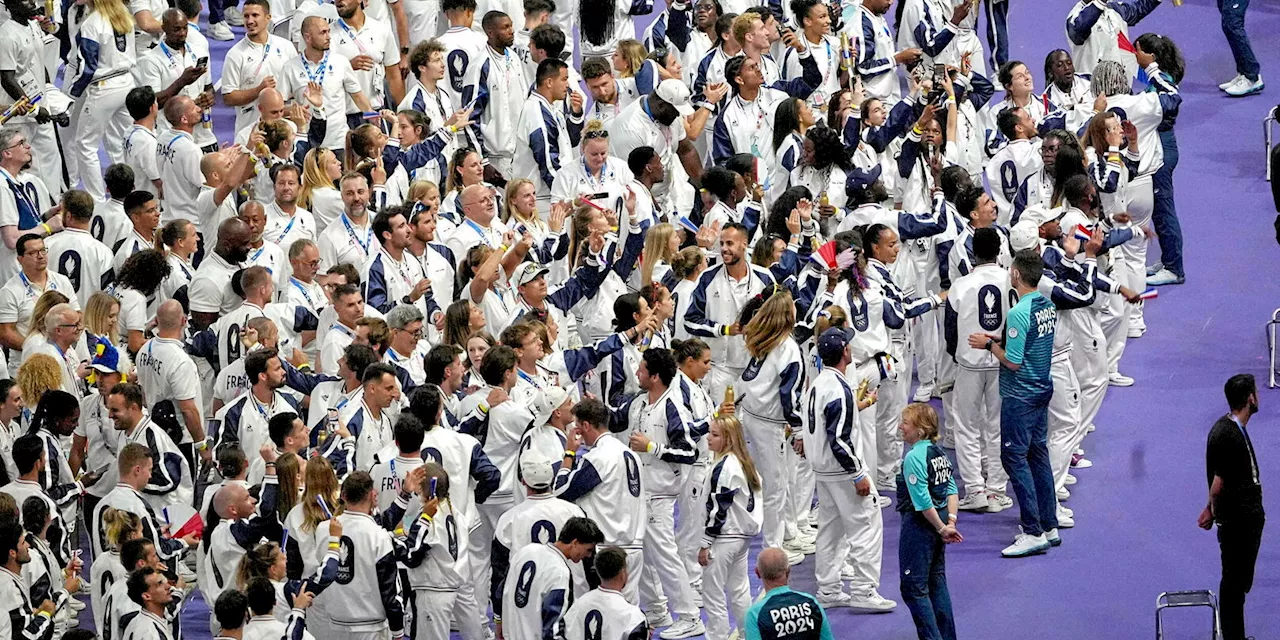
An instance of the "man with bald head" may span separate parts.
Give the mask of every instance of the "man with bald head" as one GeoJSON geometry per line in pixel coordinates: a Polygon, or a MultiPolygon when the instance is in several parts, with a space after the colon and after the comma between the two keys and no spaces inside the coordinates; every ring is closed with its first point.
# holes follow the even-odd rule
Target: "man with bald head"
{"type": "Polygon", "coordinates": [[[309,104],[302,92],[313,82],[322,89],[322,112],[326,122],[326,133],[322,146],[335,151],[341,158],[345,137],[349,129],[346,112],[348,98],[363,112],[372,112],[372,107],[360,84],[348,58],[330,49],[331,33],[330,23],[320,15],[310,15],[302,20],[301,34],[304,46],[300,55],[294,57],[282,67],[279,88],[283,95],[300,104],[309,104]]]}
{"type": "MultiPolygon", "coordinates": [[[[212,507],[221,519],[211,532],[206,531],[205,535],[210,536],[198,585],[206,597],[215,600],[232,581],[225,578],[235,575],[242,558],[262,539],[279,541],[284,533],[275,515],[278,487],[275,466],[277,455],[274,447],[265,444],[260,450],[267,465],[260,492],[261,501],[254,499],[245,482],[229,481],[219,488],[212,498],[212,507]],[[215,575],[224,577],[221,581],[214,579],[215,575]]],[[[251,460],[260,454],[256,452],[247,452],[251,460]]]]}
{"type": "Polygon", "coordinates": [[[833,635],[824,611],[814,596],[793,590],[788,586],[790,567],[786,552],[782,548],[770,547],[762,550],[756,559],[756,574],[761,580],[765,593],[746,613],[744,627],[745,640],[755,640],[785,638],[797,640],[833,640],[833,635]],[[777,632],[776,625],[780,622],[785,622],[786,634],[777,632]]]}
{"type": "Polygon", "coordinates": [[[232,290],[232,276],[243,267],[249,256],[250,244],[250,232],[248,226],[236,216],[219,223],[215,248],[198,267],[189,289],[189,304],[192,328],[197,332],[209,326],[222,315],[230,312],[239,307],[243,299],[232,290]]]}
{"type": "Polygon", "coordinates": [[[499,248],[507,229],[504,223],[496,218],[497,210],[494,189],[482,183],[464,188],[458,199],[458,206],[467,221],[457,227],[446,241],[446,245],[453,253],[460,266],[471,247],[482,244],[492,248],[499,248]]]}
{"type": "Polygon", "coordinates": [[[204,177],[201,171],[201,163],[204,153],[194,139],[193,131],[202,121],[202,110],[190,97],[179,94],[168,99],[163,108],[163,114],[171,129],[169,134],[158,137],[157,156],[161,178],[164,188],[164,215],[161,220],[163,224],[175,219],[186,219],[200,226],[200,220],[196,203],[204,177]]]}
{"type": "Polygon", "coordinates": [[[193,463],[196,451],[205,462],[211,460],[211,450],[207,448],[203,422],[200,417],[203,406],[203,397],[196,365],[185,349],[183,340],[187,319],[180,302],[171,299],[161,303],[156,312],[156,336],[148,341],[138,352],[135,365],[137,381],[144,391],[144,397],[154,401],[167,400],[174,403],[179,424],[183,429],[183,435],[178,444],[189,463],[193,463]]]}
{"type": "Polygon", "coordinates": [[[286,285],[289,271],[284,248],[274,243],[266,242],[264,232],[267,220],[264,205],[256,200],[250,200],[241,205],[238,216],[249,228],[250,240],[249,265],[264,267],[272,277],[277,289],[286,285]]]}
{"type": "MultiPolygon", "coordinates": [[[[199,56],[187,46],[188,24],[186,15],[176,9],[169,9],[163,13],[161,21],[164,37],[162,44],[143,54],[132,72],[137,86],[148,86],[154,91],[159,108],[163,109],[169,100],[178,95],[184,95],[194,100],[197,106],[203,111],[212,107],[213,103],[212,83],[209,74],[207,57],[201,66],[199,56]]],[[[196,144],[203,149],[217,149],[217,140],[211,127],[202,121],[192,132],[196,144]]],[[[165,118],[158,123],[162,140],[167,140],[169,125],[165,118]]]]}

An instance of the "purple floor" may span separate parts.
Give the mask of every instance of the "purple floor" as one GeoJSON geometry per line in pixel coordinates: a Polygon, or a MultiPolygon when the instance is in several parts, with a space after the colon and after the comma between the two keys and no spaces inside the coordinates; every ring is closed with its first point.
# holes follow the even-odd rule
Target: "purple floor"
{"type": "MultiPolygon", "coordinates": [[[[1032,637],[1058,639],[1151,637],[1155,597],[1164,590],[1218,589],[1217,539],[1194,524],[1206,499],[1203,448],[1208,428],[1226,409],[1221,390],[1225,379],[1236,372],[1253,373],[1264,386],[1268,371],[1262,327],[1280,301],[1280,283],[1262,274],[1256,259],[1275,254],[1271,206],[1258,125],[1280,93],[1277,87],[1259,97],[1231,100],[1215,87],[1235,74],[1233,60],[1220,31],[1215,2],[1188,0],[1181,8],[1167,2],[1131,33],[1131,38],[1152,30],[1171,36],[1183,49],[1189,68],[1181,88],[1185,98],[1178,127],[1181,162],[1175,178],[1186,245],[1187,285],[1163,288],[1159,299],[1148,304],[1146,337],[1130,342],[1122,369],[1138,381],[1134,387],[1112,391],[1085,446],[1096,467],[1080,471],[1068,505],[1075,510],[1076,528],[1063,531],[1064,545],[1045,556],[1022,560],[1002,560],[997,553],[1016,533],[1017,509],[994,515],[964,515],[958,524],[967,541],[949,549],[949,581],[960,637],[999,640],[1032,637]]],[[[1014,1],[1011,13],[1012,57],[1026,61],[1038,79],[1048,50],[1067,45],[1063,25],[1071,0],[1014,1]]],[[[1270,570],[1280,565],[1280,554],[1270,534],[1264,539],[1247,614],[1251,634],[1274,638],[1280,625],[1280,581],[1270,570]]],[[[905,640],[916,636],[908,613],[903,605],[891,614],[860,617],[841,610],[830,615],[836,637],[905,640]]],[[[1265,73],[1280,83],[1277,40],[1264,35],[1280,33],[1280,11],[1273,3],[1254,2],[1248,27],[1265,73]]],[[[1263,391],[1252,434],[1266,484],[1274,478],[1280,454],[1275,428],[1280,396],[1263,391]]],[[[898,601],[897,515],[886,509],[882,594],[898,601]]],[[[1166,616],[1167,638],[1208,638],[1209,622],[1198,610],[1166,616]]],[[[188,639],[208,638],[206,607],[196,598],[187,610],[185,626],[188,639]]],[[[793,570],[793,587],[814,589],[812,556],[793,570]]],[[[219,136],[229,140],[230,112],[219,106],[219,136]]],[[[214,43],[214,67],[231,43],[214,43]]],[[[1276,491],[1267,492],[1268,506],[1277,510],[1276,491]]]]}

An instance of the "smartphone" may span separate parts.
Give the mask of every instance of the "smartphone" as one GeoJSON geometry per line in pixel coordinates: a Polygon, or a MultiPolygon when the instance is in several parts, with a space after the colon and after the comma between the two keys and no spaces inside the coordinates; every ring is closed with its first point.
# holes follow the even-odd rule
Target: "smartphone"
{"type": "Polygon", "coordinates": [[[96,477],[101,478],[106,471],[110,468],[110,465],[104,465],[99,468],[94,470],[92,472],[96,477]]]}
{"type": "Polygon", "coordinates": [[[945,77],[947,73],[946,65],[942,64],[934,64],[933,80],[935,87],[941,87],[945,80],[945,77]]]}
{"type": "Polygon", "coordinates": [[[599,192],[583,196],[585,198],[591,200],[603,200],[608,199],[609,195],[607,192],[599,192]]]}
{"type": "Polygon", "coordinates": [[[197,59],[196,66],[199,68],[207,68],[209,60],[208,56],[202,56],[197,59]]]}

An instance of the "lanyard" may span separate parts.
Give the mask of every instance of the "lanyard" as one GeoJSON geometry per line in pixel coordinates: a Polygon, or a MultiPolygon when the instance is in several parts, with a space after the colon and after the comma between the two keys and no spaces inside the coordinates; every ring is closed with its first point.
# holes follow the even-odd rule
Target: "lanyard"
{"type": "MultiPolygon", "coordinates": [[[[31,298],[37,298],[38,296],[33,286],[25,274],[20,271],[19,274],[20,279],[25,288],[26,295],[31,298]]],[[[46,282],[45,287],[41,289],[40,294],[42,294],[47,290],[57,290],[56,282],[46,274],[46,282]]]]}
{"type": "Polygon", "coordinates": [[[262,254],[265,250],[266,243],[264,242],[263,246],[256,251],[249,259],[249,263],[256,263],[258,259],[262,254]]]}
{"type": "Polygon", "coordinates": [[[16,196],[22,199],[24,203],[28,205],[33,213],[37,211],[37,207],[24,187],[13,178],[6,170],[0,169],[16,196]]]}
{"type": "Polygon", "coordinates": [[[290,281],[299,291],[304,297],[309,307],[313,309],[315,308],[315,304],[310,295],[306,287],[294,277],[290,277],[290,281]]]}
{"type": "Polygon", "coordinates": [[[262,56],[258,63],[252,76],[254,77],[258,77],[271,52],[272,45],[268,35],[268,41],[264,48],[264,51],[262,56]]]}
{"type": "Polygon", "coordinates": [[[368,55],[366,48],[362,42],[357,36],[355,32],[351,29],[343,19],[339,18],[338,24],[353,41],[356,45],[362,55],[368,55]]]}
{"type": "Polygon", "coordinates": [[[582,165],[584,170],[585,180],[588,186],[594,189],[604,189],[606,182],[614,179],[614,173],[608,164],[607,157],[604,165],[600,168],[600,177],[598,183],[595,179],[587,165],[585,155],[582,159],[582,165]]]}
{"type": "Polygon", "coordinates": [[[1235,422],[1245,440],[1246,446],[1250,456],[1250,464],[1253,481],[1255,485],[1260,485],[1260,481],[1258,469],[1256,463],[1255,453],[1250,439],[1244,426],[1232,415],[1230,419],[1235,422]]]}
{"type": "Polygon", "coordinates": [[[529,383],[539,390],[543,389],[542,385],[537,382],[535,378],[521,370],[517,369],[517,371],[519,378],[529,383]]]}
{"type": "Polygon", "coordinates": [[[464,218],[464,223],[470,227],[480,236],[480,240],[488,247],[493,248],[493,244],[490,240],[486,231],[472,220],[468,218],[464,218]]]}
{"type": "Polygon", "coordinates": [[[289,222],[281,232],[276,239],[277,244],[281,243],[288,234],[294,225],[297,219],[297,215],[291,216],[289,222]]]}
{"type": "Polygon", "coordinates": [[[754,128],[750,131],[751,145],[750,153],[754,156],[761,157],[758,141],[766,116],[764,108],[759,104],[759,96],[756,100],[749,103],[740,96],[736,97],[741,109],[745,112],[749,104],[755,108],[756,112],[756,120],[754,128]]]}
{"type": "Polygon", "coordinates": [[[326,74],[327,70],[329,56],[329,52],[326,52],[325,55],[317,66],[315,72],[310,71],[310,64],[304,55],[299,57],[304,71],[307,76],[309,81],[318,84],[322,84],[326,74]]]}
{"type": "Polygon", "coordinates": [[[257,398],[250,393],[250,397],[256,410],[262,417],[264,421],[269,422],[270,418],[268,411],[274,404],[274,393],[271,403],[265,406],[257,400],[257,398]]]}
{"type": "MultiPolygon", "coordinates": [[[[175,62],[174,54],[173,50],[168,47],[164,42],[159,43],[159,47],[164,54],[165,54],[171,65],[175,62]]],[[[187,51],[186,50],[184,48],[183,54],[184,59],[187,51]]]]}
{"type": "Polygon", "coordinates": [[[340,217],[350,239],[362,249],[363,253],[367,256],[372,240],[372,232],[371,227],[366,227],[366,237],[364,242],[361,242],[347,216],[344,212],[340,217]]]}

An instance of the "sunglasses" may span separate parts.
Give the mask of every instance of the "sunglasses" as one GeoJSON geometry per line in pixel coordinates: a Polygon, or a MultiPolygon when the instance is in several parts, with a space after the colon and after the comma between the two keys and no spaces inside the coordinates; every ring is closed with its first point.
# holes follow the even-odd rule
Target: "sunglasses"
{"type": "Polygon", "coordinates": [[[609,138],[609,134],[607,130],[599,129],[601,130],[594,130],[586,132],[583,137],[587,139],[609,138]]]}

